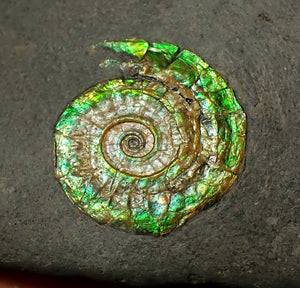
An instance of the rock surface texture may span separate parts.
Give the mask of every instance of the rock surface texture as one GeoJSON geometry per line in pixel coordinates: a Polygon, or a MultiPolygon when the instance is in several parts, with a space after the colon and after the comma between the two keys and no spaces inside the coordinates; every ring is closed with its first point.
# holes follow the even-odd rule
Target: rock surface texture
{"type": "MultiPolygon", "coordinates": [[[[77,274],[134,284],[152,283],[204,283],[210,281],[249,287],[276,287],[282,283],[297,281],[300,254],[299,241],[299,181],[296,170],[299,165],[298,147],[299,107],[299,26],[300,2],[291,0],[237,1],[44,1],[0,1],[1,68],[0,141],[0,265],[54,274],[77,274]],[[247,136],[244,169],[222,201],[192,218],[182,227],[163,237],[154,237],[129,233],[98,224],[75,209],[65,195],[54,176],[53,151],[53,133],[58,117],[74,96],[99,82],[123,77],[119,69],[103,70],[98,64],[113,55],[111,51],[90,48],[93,44],[109,39],[124,39],[131,37],[143,38],[152,43],[163,41],[174,43],[203,57],[225,80],[234,91],[237,98],[247,115],[247,136]]],[[[128,61],[127,55],[121,55],[122,61],[128,61]]]]}

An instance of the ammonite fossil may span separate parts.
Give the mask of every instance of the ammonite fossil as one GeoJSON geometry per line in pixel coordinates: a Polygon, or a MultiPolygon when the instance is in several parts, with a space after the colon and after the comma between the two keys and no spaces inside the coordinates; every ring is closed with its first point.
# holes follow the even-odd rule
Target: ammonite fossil
{"type": "Polygon", "coordinates": [[[128,77],[99,83],[80,94],[66,109],[61,115],[55,128],[55,173],[69,199],[84,213],[101,223],[141,233],[149,233],[156,236],[165,234],[180,226],[199,211],[212,204],[226,193],[237,177],[241,167],[245,144],[246,116],[236,99],[232,89],[228,87],[223,78],[197,55],[187,50],[179,51],[178,46],[163,42],[149,44],[145,40],[133,38],[122,41],[104,42],[104,46],[111,48],[117,52],[123,52],[138,57],[129,62],[120,64],[122,69],[127,71],[128,77]]]}

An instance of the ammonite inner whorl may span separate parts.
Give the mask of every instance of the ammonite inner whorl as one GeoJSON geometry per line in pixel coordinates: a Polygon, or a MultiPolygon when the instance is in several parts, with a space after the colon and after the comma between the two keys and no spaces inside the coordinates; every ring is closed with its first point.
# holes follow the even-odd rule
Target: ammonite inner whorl
{"type": "Polygon", "coordinates": [[[127,39],[123,41],[105,42],[104,45],[118,52],[124,52],[136,56],[139,60],[121,64],[122,68],[128,70],[131,76],[127,80],[118,79],[99,83],[80,94],[61,115],[55,128],[56,158],[56,175],[69,199],[82,211],[98,222],[142,233],[150,233],[156,236],[165,234],[184,223],[200,210],[213,203],[224,195],[235,180],[240,171],[245,143],[246,116],[236,99],[233,92],[217,72],[195,54],[187,50],[180,51],[177,46],[165,42],[149,44],[141,39],[127,39]]]}

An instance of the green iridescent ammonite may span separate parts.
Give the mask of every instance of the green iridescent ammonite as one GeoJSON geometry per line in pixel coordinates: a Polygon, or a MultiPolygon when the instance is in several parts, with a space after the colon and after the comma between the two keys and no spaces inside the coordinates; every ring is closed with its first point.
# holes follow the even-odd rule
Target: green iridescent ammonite
{"type": "Polygon", "coordinates": [[[223,78],[197,55],[187,50],[179,51],[178,46],[163,42],[149,44],[145,40],[133,38],[122,41],[105,42],[104,45],[118,52],[125,52],[138,58],[120,66],[131,75],[125,80],[119,79],[99,83],[80,94],[61,115],[55,128],[55,155],[56,175],[69,199],[84,213],[101,223],[141,233],[149,233],[156,236],[165,234],[185,223],[187,219],[222,197],[233,183],[240,171],[245,145],[246,116],[236,99],[232,89],[228,87],[223,78]]]}

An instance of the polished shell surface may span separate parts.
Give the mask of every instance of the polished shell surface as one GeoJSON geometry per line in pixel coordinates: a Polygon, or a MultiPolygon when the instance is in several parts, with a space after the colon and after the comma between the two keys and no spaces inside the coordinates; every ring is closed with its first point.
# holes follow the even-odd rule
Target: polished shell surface
{"type": "Polygon", "coordinates": [[[121,68],[130,75],[124,79],[117,79],[99,83],[80,94],[61,115],[55,127],[55,173],[69,199],[82,211],[101,223],[140,233],[149,233],[155,236],[166,234],[206,207],[212,204],[224,195],[236,179],[241,170],[245,144],[246,116],[236,99],[232,89],[228,87],[223,78],[197,55],[187,50],[179,51],[179,47],[165,42],[148,44],[145,40],[133,38],[122,41],[104,42],[105,47],[135,56],[139,60],[121,64],[121,68]]]}

